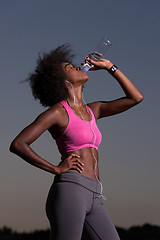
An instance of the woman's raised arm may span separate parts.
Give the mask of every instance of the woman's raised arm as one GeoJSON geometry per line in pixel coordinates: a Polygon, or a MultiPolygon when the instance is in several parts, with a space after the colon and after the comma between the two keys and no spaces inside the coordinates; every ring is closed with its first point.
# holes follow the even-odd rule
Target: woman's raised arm
{"type": "MultiPolygon", "coordinates": [[[[108,101],[97,102],[97,104],[95,104],[96,108],[98,108],[97,113],[97,119],[109,116],[120,113],[127,110],[135,105],[139,103],[143,100],[143,96],[142,94],[131,81],[131,80],[118,69],[111,75],[118,81],[125,94],[126,95],[122,98],[121,98],[111,101],[106,102],[108,101]]],[[[110,61],[105,59],[101,59],[97,62],[92,61],[91,59],[87,58],[87,61],[89,61],[95,66],[90,70],[93,70],[104,69],[108,71],[113,65],[110,61]]],[[[93,107],[94,109],[94,105],[93,103],[93,107]]]]}

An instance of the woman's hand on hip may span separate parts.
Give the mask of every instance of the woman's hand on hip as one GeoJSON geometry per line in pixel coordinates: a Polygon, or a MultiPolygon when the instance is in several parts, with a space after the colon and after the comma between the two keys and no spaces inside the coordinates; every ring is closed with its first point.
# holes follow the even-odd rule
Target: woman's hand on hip
{"type": "Polygon", "coordinates": [[[82,173],[83,169],[84,171],[83,165],[84,167],[84,163],[81,162],[79,158],[81,157],[76,154],[72,154],[70,155],[61,162],[60,163],[57,167],[57,174],[61,174],[67,171],[73,169],[71,170],[76,170],[80,173],[82,173]]]}

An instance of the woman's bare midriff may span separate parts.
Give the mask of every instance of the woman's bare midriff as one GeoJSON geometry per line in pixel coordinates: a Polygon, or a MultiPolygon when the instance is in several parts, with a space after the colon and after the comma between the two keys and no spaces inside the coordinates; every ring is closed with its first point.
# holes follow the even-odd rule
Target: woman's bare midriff
{"type": "MultiPolygon", "coordinates": [[[[61,159],[63,160],[67,157],[73,153],[80,156],[80,159],[82,163],[84,163],[83,169],[84,167],[84,169],[81,174],[82,174],[91,178],[96,179],[94,167],[95,163],[97,165],[96,168],[96,174],[98,179],[99,179],[99,175],[98,162],[98,151],[95,149],[87,147],[87,148],[80,149],[75,151],[68,152],[67,154],[63,155],[61,159]],[[95,159],[95,158],[97,159],[97,164],[95,159]],[[94,157],[93,155],[94,153],[94,157]]],[[[77,170],[73,170],[73,171],[77,171],[78,172],[77,170]]]]}

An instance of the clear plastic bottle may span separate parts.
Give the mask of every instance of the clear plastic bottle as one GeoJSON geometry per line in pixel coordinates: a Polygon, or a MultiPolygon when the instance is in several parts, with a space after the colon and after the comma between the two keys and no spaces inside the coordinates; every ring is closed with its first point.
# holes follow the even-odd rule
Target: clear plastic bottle
{"type": "MultiPolygon", "coordinates": [[[[92,53],[89,54],[89,56],[93,61],[97,61],[102,57],[104,56],[106,52],[109,48],[111,45],[110,39],[109,41],[105,36],[104,38],[102,38],[100,42],[97,45],[95,49],[92,53]]],[[[91,65],[87,60],[86,62],[83,66],[83,70],[87,72],[91,67],[93,67],[93,65],[91,65]]]]}

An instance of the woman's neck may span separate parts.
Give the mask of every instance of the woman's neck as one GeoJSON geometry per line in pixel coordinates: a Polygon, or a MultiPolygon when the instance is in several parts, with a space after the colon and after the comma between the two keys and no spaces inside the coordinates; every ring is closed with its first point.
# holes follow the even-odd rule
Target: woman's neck
{"type": "Polygon", "coordinates": [[[77,89],[73,87],[69,89],[68,90],[68,94],[69,92],[67,100],[70,105],[70,106],[74,106],[75,105],[79,107],[83,106],[82,95],[82,88],[77,88],[77,89]]]}

